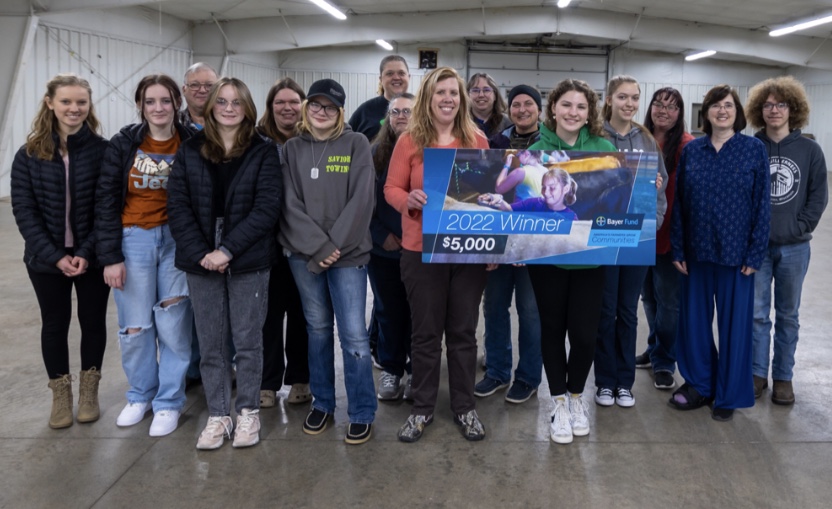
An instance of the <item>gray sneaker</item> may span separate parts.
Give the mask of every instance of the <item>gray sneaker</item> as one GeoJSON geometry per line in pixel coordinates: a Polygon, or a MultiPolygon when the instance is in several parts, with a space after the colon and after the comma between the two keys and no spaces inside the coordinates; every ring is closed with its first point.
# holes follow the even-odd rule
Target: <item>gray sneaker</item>
{"type": "Polygon", "coordinates": [[[463,436],[470,441],[478,441],[485,438],[485,432],[484,427],[478,417],[476,410],[471,410],[465,414],[455,415],[454,422],[458,425],[463,436]]]}
{"type": "Polygon", "coordinates": [[[400,441],[412,443],[418,441],[421,437],[426,426],[427,426],[433,422],[433,414],[427,416],[421,415],[410,415],[404,425],[398,430],[398,438],[400,441]]]}
{"type": "Polygon", "coordinates": [[[404,389],[401,383],[401,377],[395,375],[385,371],[383,371],[379,377],[378,382],[379,387],[377,394],[377,399],[384,401],[391,401],[401,399],[404,389]]]}

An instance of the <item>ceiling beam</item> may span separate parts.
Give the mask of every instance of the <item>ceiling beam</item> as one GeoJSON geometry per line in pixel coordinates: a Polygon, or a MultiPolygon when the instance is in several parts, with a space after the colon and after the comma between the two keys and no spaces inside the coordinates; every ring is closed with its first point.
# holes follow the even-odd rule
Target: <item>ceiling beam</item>
{"type": "MultiPolygon", "coordinates": [[[[556,10],[549,7],[486,8],[485,31],[490,36],[524,36],[551,32],[556,25],[560,34],[610,39],[619,42],[629,41],[635,49],[641,43],[647,46],[660,46],[670,52],[711,49],[737,57],[750,57],[768,60],[773,65],[797,65],[832,70],[832,52],[814,52],[818,44],[817,39],[798,36],[773,39],[766,32],[666,19],[641,18],[635,30],[636,15],[583,9],[556,10]]],[[[228,40],[227,48],[217,27],[213,23],[197,25],[194,30],[194,45],[201,53],[221,55],[227,50],[231,53],[253,53],[360,43],[372,44],[378,38],[404,43],[480,37],[483,31],[483,19],[481,9],[424,13],[388,14],[350,16],[345,22],[318,16],[286,16],[291,31],[277,29],[284,21],[274,17],[220,22],[228,40]]]]}

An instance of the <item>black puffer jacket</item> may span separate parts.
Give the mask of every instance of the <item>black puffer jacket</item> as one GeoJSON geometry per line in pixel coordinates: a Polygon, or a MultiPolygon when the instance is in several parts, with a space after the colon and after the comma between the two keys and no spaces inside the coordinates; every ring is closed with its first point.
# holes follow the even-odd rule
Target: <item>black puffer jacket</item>
{"type": "MultiPolygon", "coordinates": [[[[25,241],[24,262],[35,272],[61,274],[56,263],[67,254],[65,247],[66,212],[66,170],[58,149],[59,141],[57,133],[53,133],[56,149],[52,160],[44,160],[28,156],[24,145],[16,154],[11,171],[11,189],[12,207],[16,222],[25,241]]],[[[95,263],[95,248],[94,213],[96,184],[99,177],[102,158],[108,141],[92,132],[85,123],[79,132],[68,137],[70,200],[70,223],[73,235],[75,255],[87,260],[91,266],[95,263]]]]}
{"type": "MultiPolygon", "coordinates": [[[[125,203],[129,173],[133,166],[138,148],[144,141],[149,128],[145,122],[126,126],[110,140],[109,146],[104,155],[96,196],[96,227],[97,237],[96,250],[99,262],[104,266],[115,264],[125,261],[122,251],[122,214],[125,203]]],[[[193,136],[197,130],[177,124],[177,129],[182,142],[193,136]]]]}
{"type": "MultiPolygon", "coordinates": [[[[222,244],[233,256],[229,266],[230,271],[243,273],[269,268],[276,259],[276,246],[273,231],[279,216],[283,193],[283,182],[280,167],[280,158],[274,145],[255,135],[242,158],[241,166],[233,178],[226,196],[224,211],[224,231],[222,244]]],[[[213,173],[215,165],[201,156],[200,150],[205,141],[205,132],[199,132],[180,147],[168,183],[168,214],[171,233],[176,243],[176,267],[186,272],[200,274],[209,273],[198,264],[203,257],[214,250],[215,220],[213,212],[213,173]]]]}

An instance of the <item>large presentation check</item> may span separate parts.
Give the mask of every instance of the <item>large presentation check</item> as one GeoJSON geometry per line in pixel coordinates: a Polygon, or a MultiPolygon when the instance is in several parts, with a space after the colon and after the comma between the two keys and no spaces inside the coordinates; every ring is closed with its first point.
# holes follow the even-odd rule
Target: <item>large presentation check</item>
{"type": "Polygon", "coordinates": [[[617,152],[613,153],[546,151],[459,149],[424,149],[424,190],[428,197],[423,213],[423,261],[435,263],[515,263],[581,265],[654,265],[655,259],[657,178],[659,154],[651,152],[617,152]]]}

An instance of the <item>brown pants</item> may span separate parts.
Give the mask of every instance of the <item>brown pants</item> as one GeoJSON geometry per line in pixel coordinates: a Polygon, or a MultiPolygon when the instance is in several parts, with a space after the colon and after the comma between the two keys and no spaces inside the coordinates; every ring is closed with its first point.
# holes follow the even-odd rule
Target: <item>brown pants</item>
{"type": "Polygon", "coordinates": [[[443,332],[446,340],[451,407],[454,414],[463,414],[475,409],[474,387],[475,383],[477,346],[475,333],[479,317],[479,308],[486,281],[485,265],[479,264],[430,264],[421,262],[421,253],[404,250],[401,259],[402,280],[406,288],[412,319],[412,343],[411,347],[413,403],[412,415],[432,415],[434,411],[439,387],[443,332]]]}

